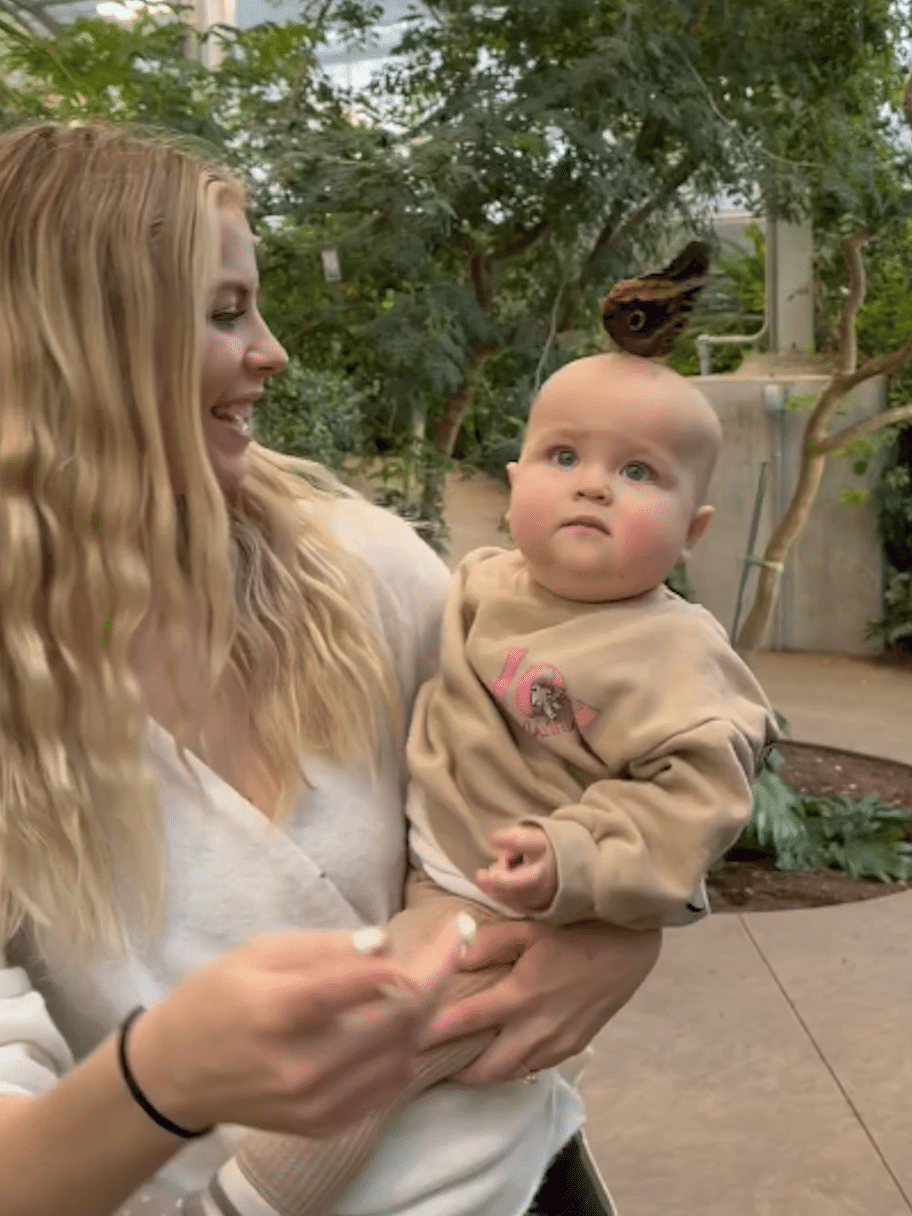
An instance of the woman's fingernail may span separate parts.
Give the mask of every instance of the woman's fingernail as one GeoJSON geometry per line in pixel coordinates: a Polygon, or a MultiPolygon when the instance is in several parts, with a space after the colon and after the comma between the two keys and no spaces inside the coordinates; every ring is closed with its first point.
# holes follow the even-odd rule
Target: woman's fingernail
{"type": "Polygon", "coordinates": [[[389,999],[396,1001],[413,1001],[415,998],[415,989],[404,985],[390,984],[384,984],[379,987],[379,991],[389,999]]]}
{"type": "Polygon", "coordinates": [[[377,953],[387,944],[387,933],[380,927],[365,927],[354,931],[351,935],[352,946],[356,952],[362,955],[372,955],[377,953]]]}
{"type": "Polygon", "coordinates": [[[477,930],[477,924],[470,914],[464,911],[459,913],[456,918],[457,924],[461,938],[463,948],[466,949],[474,942],[477,930]]]}

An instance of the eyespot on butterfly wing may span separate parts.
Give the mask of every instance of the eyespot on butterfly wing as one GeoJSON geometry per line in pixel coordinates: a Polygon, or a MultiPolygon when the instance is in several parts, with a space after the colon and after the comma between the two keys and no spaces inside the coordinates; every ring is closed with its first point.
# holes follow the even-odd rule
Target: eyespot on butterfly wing
{"type": "Polygon", "coordinates": [[[710,246],[703,242],[695,241],[688,244],[682,252],[663,270],[618,282],[601,302],[602,323],[611,338],[625,352],[647,358],[668,355],[676,337],[685,324],[697,298],[707,281],[711,254],[710,246]]]}

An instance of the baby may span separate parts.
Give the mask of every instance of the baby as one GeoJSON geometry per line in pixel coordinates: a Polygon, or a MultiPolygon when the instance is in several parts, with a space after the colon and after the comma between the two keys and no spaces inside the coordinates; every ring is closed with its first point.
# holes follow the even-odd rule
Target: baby
{"type": "MultiPolygon", "coordinates": [[[[633,356],[602,355],[571,362],[548,380],[533,405],[519,461],[508,466],[511,493],[508,521],[517,550],[480,549],[461,562],[443,618],[441,672],[419,692],[408,741],[411,874],[404,911],[390,925],[390,939],[403,952],[425,937],[436,920],[468,908],[478,922],[513,916],[536,918],[558,925],[596,919],[640,929],[692,922],[706,914],[704,874],[736,839],[750,813],[752,781],[761,752],[776,737],[772,712],[757,683],[709,612],[674,595],[663,582],[705,532],[714,510],[704,502],[722,437],[718,420],[704,396],[677,373],[633,356]]],[[[221,1173],[197,1210],[229,1216],[326,1216],[339,1193],[364,1164],[384,1118],[378,1115],[327,1142],[255,1134],[221,1173]]],[[[491,1039],[482,1034],[427,1052],[407,1097],[468,1065],[491,1039]]],[[[494,972],[458,976],[454,997],[493,983],[494,972]]]]}

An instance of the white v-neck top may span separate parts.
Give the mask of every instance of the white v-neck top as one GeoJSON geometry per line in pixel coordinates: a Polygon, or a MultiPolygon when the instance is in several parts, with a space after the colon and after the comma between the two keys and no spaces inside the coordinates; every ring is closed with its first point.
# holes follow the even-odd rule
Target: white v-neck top
{"type": "MultiPolygon", "coordinates": [[[[192,972],[262,932],[319,931],[383,923],[400,907],[405,861],[404,799],[407,778],[401,751],[388,746],[376,781],[365,769],[304,757],[310,788],[303,787],[291,814],[276,826],[195,756],[185,768],[167,731],[150,722],[145,755],[158,784],[167,856],[167,900],[161,929],[150,943],[135,937],[127,958],[99,957],[86,964],[48,967],[23,940],[12,943],[0,961],[0,1094],[39,1093],[110,1034],[133,1006],[154,1004],[192,972]]],[[[417,1098],[391,1121],[364,1174],[336,1209],[342,1216],[521,1216],[548,1161],[583,1121],[579,1098],[556,1074],[544,1074],[538,1084],[475,1088],[445,1082],[417,1098]]],[[[333,523],[344,542],[363,558],[378,579],[372,605],[392,654],[407,708],[437,662],[439,620],[449,578],[446,568],[403,521],[359,499],[340,499],[333,507],[333,523]]],[[[243,1131],[226,1126],[179,1152],[149,1191],[153,1201],[131,1208],[148,1216],[171,1209],[165,1198],[201,1189],[233,1150],[243,1131]]]]}

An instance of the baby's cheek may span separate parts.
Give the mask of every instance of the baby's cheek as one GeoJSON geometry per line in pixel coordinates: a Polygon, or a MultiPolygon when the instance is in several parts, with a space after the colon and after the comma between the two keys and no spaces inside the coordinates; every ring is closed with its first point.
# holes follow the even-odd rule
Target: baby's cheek
{"type": "Polygon", "coordinates": [[[545,528],[549,514],[549,505],[547,496],[542,493],[538,493],[531,489],[520,496],[515,495],[510,510],[510,522],[511,530],[516,538],[521,540],[524,536],[535,536],[545,528]]]}
{"type": "Polygon", "coordinates": [[[659,507],[647,504],[625,512],[623,533],[620,539],[622,552],[631,557],[646,555],[665,545],[665,514],[659,507]]]}

